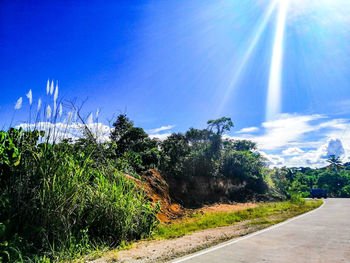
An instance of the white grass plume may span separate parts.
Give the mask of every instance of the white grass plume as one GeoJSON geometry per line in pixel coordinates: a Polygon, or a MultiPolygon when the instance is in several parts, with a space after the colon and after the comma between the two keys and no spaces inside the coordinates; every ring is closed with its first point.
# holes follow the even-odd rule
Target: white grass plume
{"type": "Polygon", "coordinates": [[[96,112],[95,119],[97,120],[99,116],[99,111],[100,113],[99,107],[96,112]]]}
{"type": "Polygon", "coordinates": [[[67,121],[67,123],[70,123],[72,119],[73,115],[73,113],[72,112],[68,112],[67,121]]]}
{"type": "Polygon", "coordinates": [[[27,99],[28,98],[30,106],[31,104],[32,106],[32,90],[30,89],[28,93],[26,95],[27,99]]]}
{"type": "Polygon", "coordinates": [[[59,105],[59,116],[61,117],[63,113],[63,108],[61,102],[59,105]]]}
{"type": "Polygon", "coordinates": [[[46,113],[46,117],[48,120],[51,116],[51,108],[49,104],[47,107],[46,113]]]}
{"type": "Polygon", "coordinates": [[[54,86],[53,79],[51,82],[50,93],[51,96],[53,94],[54,86]]]}
{"type": "Polygon", "coordinates": [[[56,83],[56,86],[54,96],[54,101],[56,101],[58,97],[58,83],[56,83]]]}
{"type": "Polygon", "coordinates": [[[38,101],[37,111],[40,111],[41,106],[42,102],[42,101],[40,97],[38,101]]]}
{"type": "Polygon", "coordinates": [[[14,108],[16,109],[14,110],[18,110],[21,109],[22,105],[22,97],[20,97],[17,101],[14,108]]]}
{"type": "Polygon", "coordinates": [[[91,113],[88,118],[88,119],[87,123],[90,124],[94,123],[93,122],[93,114],[91,113]]]}
{"type": "Polygon", "coordinates": [[[48,78],[46,90],[47,96],[49,94],[50,90],[50,82],[48,78]]]}

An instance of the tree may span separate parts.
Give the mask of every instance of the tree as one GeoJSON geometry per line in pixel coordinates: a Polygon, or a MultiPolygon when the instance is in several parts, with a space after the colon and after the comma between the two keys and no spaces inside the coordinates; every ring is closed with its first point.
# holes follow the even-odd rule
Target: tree
{"type": "Polygon", "coordinates": [[[337,157],[334,155],[330,155],[328,159],[326,160],[329,164],[330,162],[329,168],[333,169],[333,170],[337,171],[343,167],[342,163],[339,156],[337,157]]]}
{"type": "Polygon", "coordinates": [[[161,163],[160,167],[163,172],[167,175],[181,176],[183,170],[183,165],[185,157],[190,153],[190,147],[187,138],[183,134],[179,133],[174,133],[161,143],[161,163]]]}
{"type": "Polygon", "coordinates": [[[326,171],[320,174],[320,176],[317,183],[318,187],[328,190],[330,195],[334,197],[338,196],[338,192],[345,186],[349,184],[349,180],[348,176],[347,176],[341,172],[338,172],[334,170],[330,171],[326,171]]]}
{"type": "Polygon", "coordinates": [[[285,176],[290,182],[294,181],[296,177],[296,174],[294,170],[290,168],[284,167],[283,166],[282,170],[285,171],[286,175],[285,176]]]}
{"type": "Polygon", "coordinates": [[[209,130],[205,129],[201,130],[193,128],[190,128],[186,133],[185,135],[188,141],[191,145],[196,145],[200,143],[208,142],[209,139],[211,135],[211,133],[209,130]]]}
{"type": "Polygon", "coordinates": [[[232,118],[225,117],[220,118],[215,120],[210,120],[207,122],[208,126],[208,130],[212,131],[213,133],[213,130],[216,130],[216,134],[221,136],[225,131],[229,131],[234,125],[231,119],[232,118]]]}
{"type": "Polygon", "coordinates": [[[124,114],[120,114],[117,118],[117,120],[113,123],[113,127],[114,127],[110,135],[111,140],[115,142],[117,142],[129,129],[133,127],[133,122],[124,114]]]}
{"type": "Polygon", "coordinates": [[[116,144],[116,148],[114,148],[114,154],[115,159],[122,163],[131,165],[136,172],[140,172],[146,169],[153,168],[158,165],[159,159],[159,155],[158,144],[157,140],[149,138],[148,134],[140,127],[134,127],[133,122],[124,114],[120,114],[113,126],[114,128],[111,132],[110,137],[113,143],[116,144]]]}
{"type": "Polygon", "coordinates": [[[257,149],[257,144],[255,142],[248,140],[235,140],[232,142],[232,146],[235,150],[240,151],[253,151],[257,149]]]}
{"type": "Polygon", "coordinates": [[[135,127],[131,127],[123,134],[117,142],[117,150],[121,155],[122,153],[131,151],[137,153],[139,153],[145,150],[145,146],[146,146],[144,143],[148,137],[148,134],[141,128],[135,127]]]}

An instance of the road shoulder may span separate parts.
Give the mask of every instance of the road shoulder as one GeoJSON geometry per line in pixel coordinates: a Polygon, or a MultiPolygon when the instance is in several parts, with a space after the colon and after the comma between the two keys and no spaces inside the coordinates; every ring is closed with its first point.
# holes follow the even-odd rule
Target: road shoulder
{"type": "Polygon", "coordinates": [[[141,241],[136,243],[129,249],[116,252],[112,251],[105,254],[104,257],[93,261],[94,263],[111,262],[162,262],[172,260],[222,243],[229,240],[234,240],[240,237],[262,230],[296,216],[300,214],[296,213],[282,213],[278,215],[273,215],[252,220],[248,220],[237,223],[233,225],[208,229],[192,233],[181,237],[169,239],[141,241]]]}

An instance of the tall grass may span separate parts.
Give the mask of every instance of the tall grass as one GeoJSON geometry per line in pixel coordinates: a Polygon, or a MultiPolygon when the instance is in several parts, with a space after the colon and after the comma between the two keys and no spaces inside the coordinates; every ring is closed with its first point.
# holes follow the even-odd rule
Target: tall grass
{"type": "MultiPolygon", "coordinates": [[[[28,261],[47,262],[54,260],[70,260],[90,252],[92,248],[103,246],[116,246],[124,242],[141,238],[150,234],[158,222],[155,216],[157,208],[152,207],[142,191],[141,191],[117,169],[114,163],[107,158],[109,149],[108,145],[98,140],[88,126],[83,123],[74,125],[83,128],[84,137],[70,138],[69,123],[73,114],[79,117],[79,111],[68,112],[60,130],[56,130],[58,120],[62,119],[63,108],[61,102],[58,103],[58,85],[55,90],[48,80],[47,93],[51,101],[53,95],[53,108],[48,102],[43,108],[47,110],[41,113],[42,99],[38,100],[36,123],[24,125],[28,130],[12,128],[0,133],[0,262],[24,262],[28,261]],[[46,124],[39,121],[44,119],[46,124]]],[[[33,95],[31,90],[27,95],[30,105],[30,120],[33,95]]],[[[16,111],[22,108],[22,98],[15,105],[16,111]]]]}

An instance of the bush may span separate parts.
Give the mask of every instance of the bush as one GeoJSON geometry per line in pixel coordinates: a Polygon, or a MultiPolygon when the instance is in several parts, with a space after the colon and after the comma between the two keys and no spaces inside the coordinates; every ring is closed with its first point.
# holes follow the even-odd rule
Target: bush
{"type": "Polygon", "coordinates": [[[292,194],[290,199],[291,203],[299,204],[303,204],[305,203],[305,199],[303,198],[301,194],[297,193],[293,193],[295,194],[292,194]]]}

